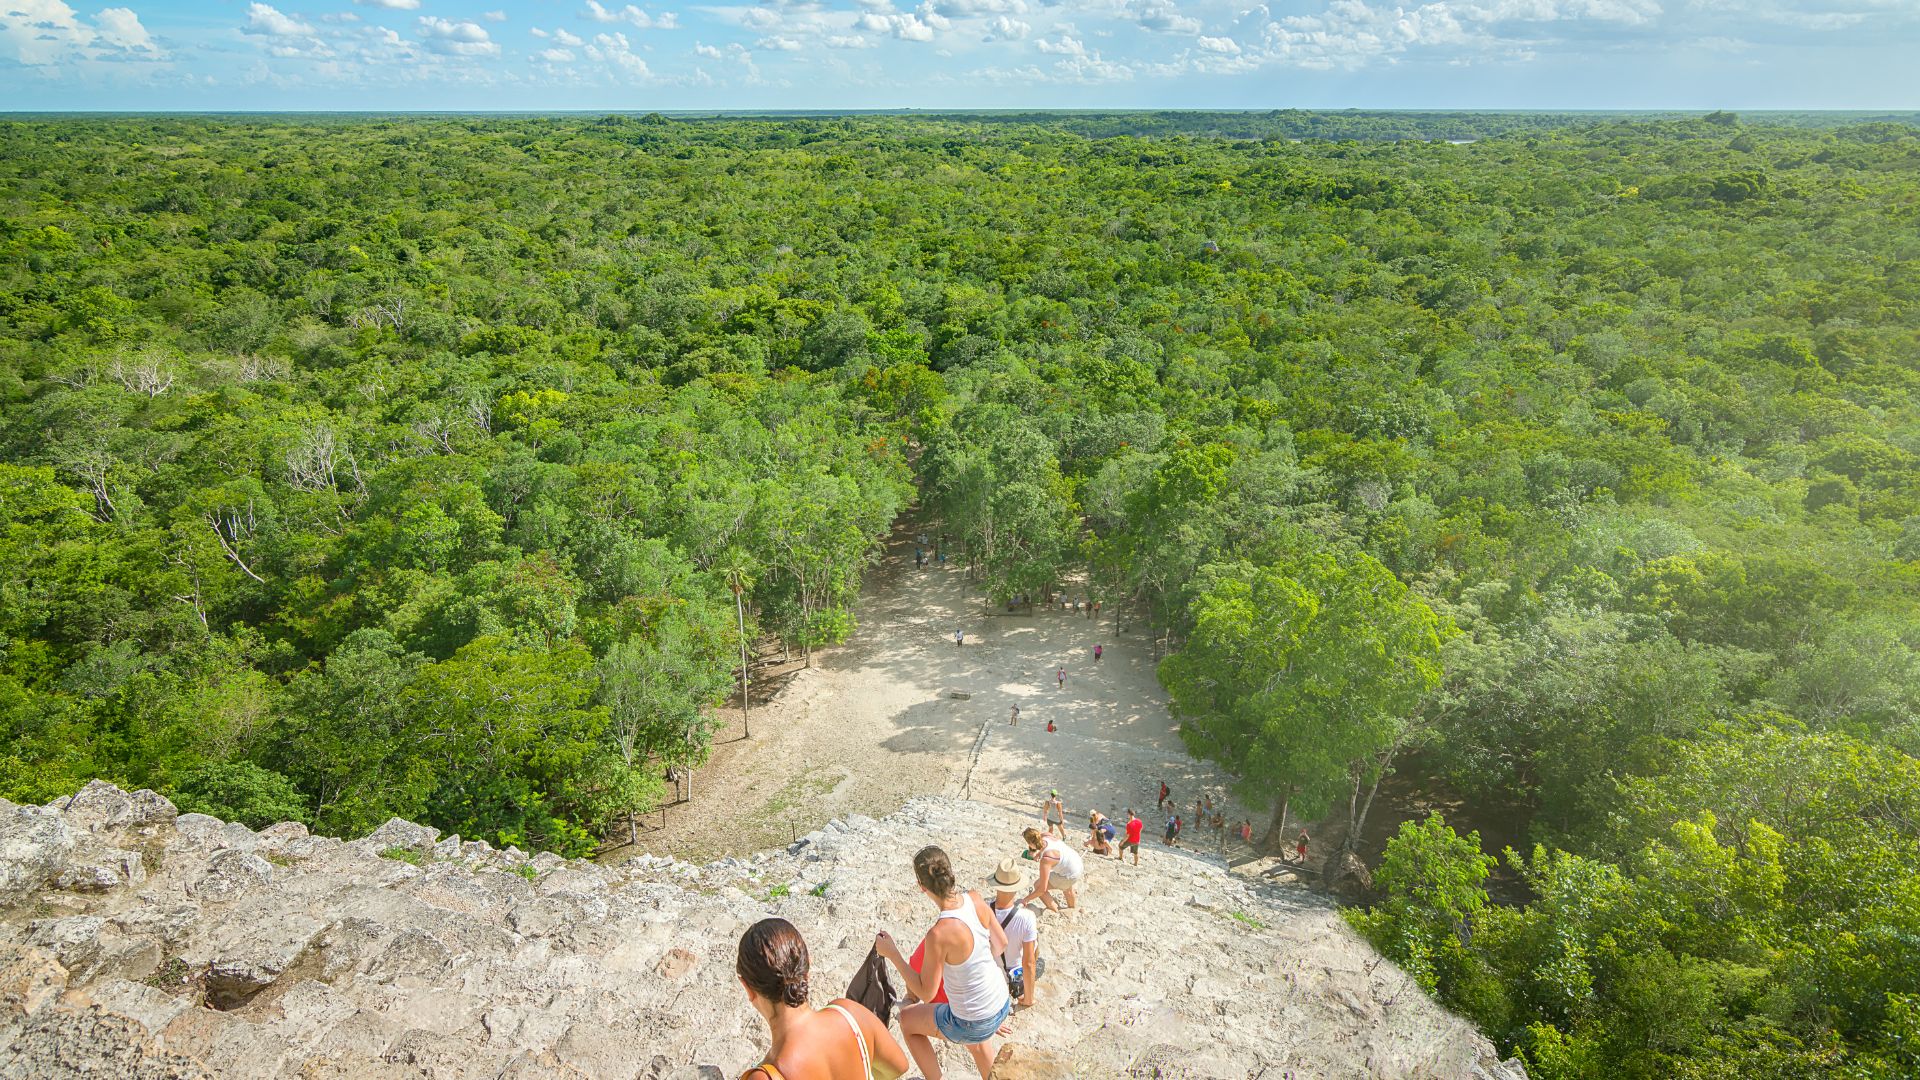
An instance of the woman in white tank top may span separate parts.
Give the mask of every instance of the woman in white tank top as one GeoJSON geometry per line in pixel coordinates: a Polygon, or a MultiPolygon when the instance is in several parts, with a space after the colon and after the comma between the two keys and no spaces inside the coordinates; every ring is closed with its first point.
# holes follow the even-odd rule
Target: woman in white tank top
{"type": "Polygon", "coordinates": [[[1064,893],[1066,910],[1077,909],[1077,888],[1083,877],[1084,865],[1081,853],[1066,844],[1029,827],[1022,832],[1030,854],[1039,868],[1038,877],[1031,893],[1019,902],[1024,904],[1037,899],[1049,910],[1059,913],[1062,909],[1052,896],[1052,890],[1058,888],[1064,893]]]}
{"type": "Polygon", "coordinates": [[[1013,1003],[999,958],[1005,949],[1006,934],[977,895],[957,889],[949,858],[939,847],[927,847],[914,856],[915,875],[921,888],[940,911],[923,942],[923,971],[914,970],[891,937],[883,931],[877,936],[875,949],[896,966],[909,993],[921,1002],[901,1010],[900,1023],[908,1051],[927,1080],[941,1080],[942,1074],[930,1040],[937,1037],[967,1048],[983,1080],[991,1074],[995,1048],[993,1041],[1012,1011],[1013,1003]],[[944,985],[949,1002],[928,1005],[944,985]]]}

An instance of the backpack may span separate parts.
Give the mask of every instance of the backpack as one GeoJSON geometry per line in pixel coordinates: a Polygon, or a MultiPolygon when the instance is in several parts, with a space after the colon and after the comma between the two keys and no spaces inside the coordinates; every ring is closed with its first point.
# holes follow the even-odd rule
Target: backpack
{"type": "Polygon", "coordinates": [[[852,980],[844,996],[868,1009],[885,1025],[889,1021],[898,997],[888,974],[886,961],[878,955],[877,949],[870,949],[869,954],[852,980]]]}

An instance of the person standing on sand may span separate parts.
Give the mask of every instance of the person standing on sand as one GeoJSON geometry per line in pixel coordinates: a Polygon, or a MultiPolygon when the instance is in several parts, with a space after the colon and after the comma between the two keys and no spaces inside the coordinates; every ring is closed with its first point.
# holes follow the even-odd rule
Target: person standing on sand
{"type": "Polygon", "coordinates": [[[954,639],[957,647],[963,647],[965,632],[962,628],[954,632],[954,639]]]}
{"type": "Polygon", "coordinates": [[[1178,817],[1170,813],[1165,824],[1163,841],[1166,846],[1174,847],[1178,831],[1178,817]]]}
{"type": "Polygon", "coordinates": [[[1065,674],[1064,667],[1058,669],[1056,676],[1057,688],[1064,689],[1064,684],[1065,674]]]}
{"type": "Polygon", "coordinates": [[[1144,824],[1134,812],[1131,807],[1127,809],[1128,820],[1126,827],[1125,840],[1116,854],[1116,858],[1123,858],[1130,847],[1132,852],[1134,864],[1137,868],[1139,861],[1139,848],[1144,824]]]}
{"type": "Polygon", "coordinates": [[[1095,644],[1093,651],[1093,658],[1096,663],[1100,662],[1103,655],[1103,644],[1095,644]]]}
{"type": "Polygon", "coordinates": [[[1043,805],[1043,818],[1046,824],[1048,836],[1057,832],[1061,839],[1066,839],[1066,831],[1064,825],[1064,806],[1056,790],[1051,790],[1047,801],[1043,805]]]}
{"type": "Polygon", "coordinates": [[[1162,809],[1168,800],[1170,793],[1169,788],[1163,778],[1159,784],[1159,797],[1156,805],[1156,809],[1162,809]]]}
{"type": "Polygon", "coordinates": [[[1020,713],[1020,708],[1017,703],[1011,706],[1010,726],[1017,726],[1020,713]]]}
{"type": "Polygon", "coordinates": [[[1309,839],[1307,831],[1303,828],[1297,839],[1296,846],[1297,862],[1304,867],[1307,862],[1309,839]]]}

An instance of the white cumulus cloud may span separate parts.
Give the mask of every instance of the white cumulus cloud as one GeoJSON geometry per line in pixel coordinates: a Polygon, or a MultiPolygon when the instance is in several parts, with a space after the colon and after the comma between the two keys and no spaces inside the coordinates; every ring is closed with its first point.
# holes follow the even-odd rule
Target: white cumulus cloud
{"type": "Polygon", "coordinates": [[[161,60],[167,58],[131,8],[112,7],[101,10],[89,21],[82,20],[76,11],[61,0],[0,0],[0,60],[36,67],[92,60],[161,60]]]}
{"type": "Polygon", "coordinates": [[[417,10],[421,5],[419,0],[353,0],[357,5],[377,7],[389,10],[404,11],[417,10]]]}
{"type": "Polygon", "coordinates": [[[420,16],[417,25],[422,41],[429,50],[447,55],[466,57],[493,56],[500,54],[500,45],[491,41],[489,33],[478,24],[470,21],[456,21],[434,16],[420,16]]]}
{"type": "Polygon", "coordinates": [[[312,25],[296,17],[288,15],[265,3],[256,2],[249,4],[247,21],[241,28],[243,33],[260,36],[284,37],[312,36],[317,32],[312,25]]]}
{"type": "Polygon", "coordinates": [[[652,29],[669,30],[678,28],[678,17],[676,13],[666,12],[656,15],[630,3],[618,9],[610,9],[595,0],[588,0],[583,17],[602,23],[627,23],[638,29],[652,29]]]}

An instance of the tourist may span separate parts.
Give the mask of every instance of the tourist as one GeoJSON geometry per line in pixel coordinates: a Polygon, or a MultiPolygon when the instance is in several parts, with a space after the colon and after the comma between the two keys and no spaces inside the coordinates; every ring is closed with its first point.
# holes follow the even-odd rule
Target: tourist
{"type": "Polygon", "coordinates": [[[947,552],[943,549],[936,552],[936,561],[938,565],[943,566],[947,560],[947,552]]]}
{"type": "Polygon", "coordinates": [[[1103,644],[1095,644],[1093,651],[1093,660],[1097,663],[1101,660],[1103,653],[1103,644]]]}
{"type": "Polygon", "coordinates": [[[1020,708],[1017,704],[1013,704],[1011,708],[1010,721],[1010,726],[1017,726],[1020,713],[1020,708]]]}
{"type": "Polygon", "coordinates": [[[1307,831],[1303,828],[1296,841],[1296,852],[1297,860],[1300,865],[1305,866],[1307,862],[1309,839],[1307,831]]]}
{"type": "Polygon", "coordinates": [[[1163,809],[1170,795],[1170,790],[1163,778],[1159,784],[1159,799],[1156,805],[1156,809],[1163,809]]]}
{"type": "Polygon", "coordinates": [[[924,549],[916,548],[915,555],[916,569],[923,569],[926,562],[926,558],[924,549]]]}
{"type": "Polygon", "coordinates": [[[954,633],[954,638],[957,647],[963,647],[965,633],[964,629],[957,629],[954,633]]]}
{"type": "Polygon", "coordinates": [[[1175,814],[1170,814],[1166,822],[1164,832],[1164,842],[1168,847],[1176,846],[1176,840],[1179,828],[1179,818],[1175,814]]]}
{"type": "Polygon", "coordinates": [[[1037,881],[1031,893],[1021,903],[1038,900],[1050,911],[1059,912],[1063,910],[1052,896],[1052,890],[1058,888],[1064,893],[1066,909],[1077,909],[1077,888],[1083,877],[1084,865],[1080,854],[1053,837],[1029,828],[1023,831],[1029,854],[1039,867],[1037,881]]]}
{"type": "MultiPolygon", "coordinates": [[[[1043,803],[1043,816],[1049,836],[1057,831],[1061,839],[1066,839],[1066,831],[1064,825],[1064,807],[1056,789],[1049,793],[1048,800],[1043,803]]],[[[1051,720],[1048,729],[1052,730],[1051,720]]]]}
{"type": "Polygon", "coordinates": [[[1058,669],[1056,674],[1057,688],[1063,689],[1065,676],[1064,667],[1058,669]]]}
{"type": "Polygon", "coordinates": [[[1135,867],[1139,865],[1139,848],[1144,825],[1142,821],[1131,808],[1127,808],[1128,820],[1126,827],[1125,840],[1116,853],[1116,858],[1123,858],[1130,847],[1135,867]]]}
{"type": "Polygon", "coordinates": [[[1111,843],[1112,829],[1106,818],[1096,809],[1089,812],[1089,849],[1095,853],[1104,856],[1112,854],[1111,843]]]}
{"type": "Polygon", "coordinates": [[[1049,734],[1058,731],[1052,718],[1049,718],[1046,729],[1049,734]]]}
{"type": "Polygon", "coordinates": [[[991,1075],[994,1058],[994,1039],[1014,1008],[1000,959],[1006,951],[1006,936],[986,905],[975,893],[958,891],[948,855],[937,846],[928,846],[913,857],[917,885],[940,912],[923,941],[926,972],[914,971],[889,934],[883,931],[876,936],[875,950],[897,968],[907,991],[921,1002],[903,1009],[898,1017],[908,1052],[926,1080],[941,1080],[943,1075],[931,1042],[936,1037],[966,1048],[983,1080],[991,1075]],[[944,986],[950,999],[941,1005],[930,1002],[944,986]]]}
{"type": "Polygon", "coordinates": [[[908,1072],[908,1057],[883,1022],[862,1005],[842,997],[817,1012],[808,1005],[810,956],[802,936],[786,919],[768,918],[753,925],[740,937],[735,972],[754,1009],[762,1016],[771,1034],[771,1046],[761,1064],[742,1073],[742,1080],[779,1080],[813,1078],[824,1080],[863,1080],[868,1077],[894,1080],[908,1072]]]}
{"type": "Polygon", "coordinates": [[[987,883],[995,896],[990,911],[1003,932],[1006,940],[1002,959],[1010,994],[1021,1007],[1033,1006],[1037,980],[1043,972],[1037,949],[1038,925],[1034,911],[1016,901],[1017,892],[1025,885],[1025,872],[1016,859],[1003,861],[987,883]]]}

